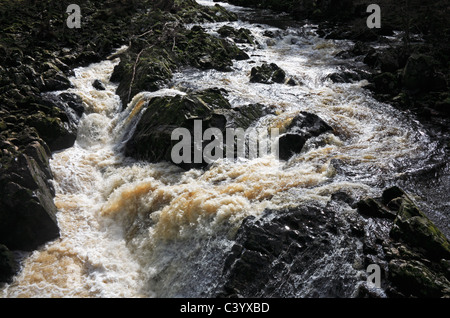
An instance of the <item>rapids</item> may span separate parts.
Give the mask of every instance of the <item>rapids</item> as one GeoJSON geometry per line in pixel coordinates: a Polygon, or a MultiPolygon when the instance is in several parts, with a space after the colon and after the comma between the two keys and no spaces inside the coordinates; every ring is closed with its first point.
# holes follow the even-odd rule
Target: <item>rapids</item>
{"type": "MultiPolygon", "coordinates": [[[[324,207],[334,192],[343,191],[356,198],[368,195],[378,195],[382,189],[410,171],[421,170],[438,152],[438,145],[414,119],[390,106],[374,100],[365,88],[366,80],[355,83],[333,83],[327,76],[346,68],[348,62],[336,59],[335,54],[352,46],[350,41],[321,40],[316,34],[314,25],[297,25],[291,21],[281,26],[253,22],[255,11],[222,4],[244,18],[236,22],[203,24],[204,28],[214,35],[222,25],[250,29],[258,44],[239,44],[251,57],[250,61],[236,61],[232,72],[207,71],[184,69],[175,74],[171,86],[153,93],[143,92],[137,95],[124,111],[114,85],[109,79],[118,60],[114,58],[77,69],[71,80],[74,86],[70,91],[82,97],[86,111],[80,122],[77,140],[74,147],[54,154],[51,163],[54,179],[61,237],[24,258],[22,269],[13,282],[0,290],[2,297],[210,297],[221,269],[224,256],[233,244],[233,236],[244,218],[250,215],[259,216],[266,208],[277,209],[305,203],[324,207]],[[122,155],[122,147],[134,129],[145,101],[155,96],[183,94],[189,89],[203,89],[212,87],[224,88],[233,107],[251,103],[270,105],[276,109],[276,115],[268,115],[258,122],[257,126],[284,128],[299,111],[315,113],[330,125],[336,133],[309,140],[302,152],[285,163],[272,156],[235,162],[220,159],[206,171],[195,170],[184,171],[168,163],[139,162],[122,155]],[[264,62],[275,63],[301,85],[265,84],[249,83],[249,74],[252,67],[264,62]],[[92,82],[98,78],[107,88],[103,91],[94,90],[92,82]],[[277,36],[271,39],[263,34],[270,30],[277,36]]],[[[212,5],[213,1],[197,1],[204,5],[212,5]]],[[[357,213],[347,207],[341,213],[357,213]]],[[[304,289],[298,295],[309,295],[304,289]]]]}

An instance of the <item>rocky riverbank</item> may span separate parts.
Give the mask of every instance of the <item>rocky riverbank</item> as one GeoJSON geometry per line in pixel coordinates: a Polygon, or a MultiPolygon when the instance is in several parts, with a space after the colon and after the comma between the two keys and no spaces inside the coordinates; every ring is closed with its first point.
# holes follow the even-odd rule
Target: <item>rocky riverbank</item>
{"type": "MultiPolygon", "coordinates": [[[[423,121],[448,134],[450,112],[449,86],[450,80],[450,28],[448,24],[449,7],[446,1],[435,0],[425,3],[414,0],[401,2],[386,0],[376,1],[381,10],[381,28],[368,28],[366,22],[370,14],[366,12],[370,3],[358,0],[338,1],[253,1],[227,0],[231,4],[283,11],[289,13],[298,20],[308,20],[318,24],[318,35],[328,39],[344,39],[354,41],[355,45],[351,50],[339,53],[339,57],[363,61],[370,69],[373,74],[367,79],[371,82],[369,87],[378,99],[402,109],[410,110],[423,121]]],[[[353,81],[350,76],[339,81],[353,81]]]]}

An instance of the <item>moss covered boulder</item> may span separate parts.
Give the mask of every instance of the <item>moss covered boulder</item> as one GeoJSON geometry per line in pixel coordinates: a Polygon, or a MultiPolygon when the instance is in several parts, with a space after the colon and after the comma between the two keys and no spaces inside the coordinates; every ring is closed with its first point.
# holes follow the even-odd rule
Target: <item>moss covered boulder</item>
{"type": "Polygon", "coordinates": [[[245,130],[262,117],[273,113],[270,108],[260,104],[253,104],[232,108],[225,96],[227,91],[214,88],[182,95],[159,97],[155,97],[146,102],[142,115],[133,134],[126,143],[125,154],[131,157],[152,162],[166,161],[175,163],[184,169],[199,168],[205,168],[209,163],[204,157],[199,160],[202,162],[194,162],[194,152],[196,146],[201,147],[201,153],[212,140],[204,138],[205,131],[210,128],[218,130],[223,138],[220,148],[223,152],[221,157],[225,157],[226,147],[227,128],[241,128],[245,130]],[[182,141],[188,143],[190,162],[173,162],[172,149],[182,141]],[[175,129],[184,129],[191,138],[187,141],[183,139],[171,138],[175,129]],[[196,127],[201,127],[197,132],[196,127]],[[199,143],[194,142],[199,139],[199,143]]]}
{"type": "Polygon", "coordinates": [[[250,82],[255,83],[273,84],[274,83],[284,83],[286,76],[286,72],[279,67],[279,66],[274,63],[264,63],[260,66],[257,66],[252,68],[250,76],[250,82]]]}

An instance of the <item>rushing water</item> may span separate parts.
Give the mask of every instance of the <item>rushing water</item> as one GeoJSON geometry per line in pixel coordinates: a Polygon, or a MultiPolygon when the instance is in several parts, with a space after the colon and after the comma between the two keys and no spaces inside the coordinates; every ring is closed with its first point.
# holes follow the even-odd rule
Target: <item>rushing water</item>
{"type": "MultiPolygon", "coordinates": [[[[257,216],[267,208],[276,209],[304,203],[324,206],[335,191],[344,191],[356,198],[366,195],[378,195],[383,187],[409,171],[422,167],[438,147],[418,124],[390,106],[375,101],[364,88],[365,82],[335,84],[326,77],[346,66],[334,57],[336,53],[351,46],[350,42],[325,40],[315,36],[314,26],[289,26],[285,28],[239,21],[202,25],[213,34],[223,25],[249,28],[259,44],[239,44],[251,57],[250,61],[235,61],[233,72],[203,71],[186,68],[175,75],[171,87],[153,93],[143,92],[137,95],[124,111],[109,77],[118,61],[113,59],[76,70],[71,91],[82,96],[86,111],[80,122],[77,140],[73,148],[54,154],[50,164],[54,175],[61,238],[48,244],[25,259],[22,269],[13,282],[2,290],[3,297],[146,297],[207,296],[215,288],[216,278],[222,268],[223,255],[232,247],[234,234],[243,219],[250,215],[257,216]],[[333,127],[335,134],[328,134],[309,141],[303,151],[287,162],[280,161],[272,156],[232,163],[220,159],[205,172],[198,170],[184,171],[168,163],[153,164],[135,161],[122,155],[121,146],[134,127],[145,100],[155,96],[183,94],[188,89],[201,89],[220,86],[228,91],[227,98],[234,107],[256,102],[273,106],[277,114],[263,117],[257,125],[283,128],[300,111],[315,113],[333,127]],[[296,86],[249,83],[249,74],[252,67],[263,62],[276,63],[301,85],[296,86]],[[105,91],[95,90],[91,84],[98,78],[107,86],[105,91]],[[271,38],[265,36],[264,31],[272,31],[279,36],[271,38]]],[[[226,5],[230,9],[247,16],[254,11],[226,5]]],[[[198,1],[202,4],[211,5],[211,1],[198,1]]],[[[304,290],[298,295],[309,295],[304,290]]]]}

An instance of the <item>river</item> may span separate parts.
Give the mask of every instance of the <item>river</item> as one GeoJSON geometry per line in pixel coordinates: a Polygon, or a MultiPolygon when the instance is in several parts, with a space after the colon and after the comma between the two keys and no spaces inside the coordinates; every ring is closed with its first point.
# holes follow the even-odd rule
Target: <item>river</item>
{"type": "MultiPolygon", "coordinates": [[[[51,161],[61,237],[29,255],[23,260],[23,268],[11,283],[1,290],[2,297],[212,297],[223,265],[223,258],[233,245],[233,237],[243,219],[251,215],[258,217],[266,208],[277,209],[306,203],[324,207],[334,192],[343,191],[355,198],[379,195],[384,187],[394,183],[404,175],[423,168],[439,155],[439,146],[413,117],[390,106],[376,101],[365,88],[366,80],[353,83],[335,83],[327,77],[351,65],[365,69],[361,62],[338,60],[334,54],[351,47],[351,41],[326,40],[317,36],[315,26],[296,23],[285,16],[222,4],[242,17],[238,22],[209,23],[201,26],[214,35],[222,25],[250,29],[258,44],[237,44],[250,55],[251,60],[235,61],[232,72],[206,71],[187,68],[176,73],[170,86],[154,93],[142,92],[123,111],[120,99],[115,93],[117,86],[108,80],[119,60],[115,58],[77,69],[71,78],[74,88],[67,90],[82,96],[86,111],[80,121],[77,141],[72,148],[53,154],[51,161]],[[258,126],[282,127],[302,110],[316,114],[334,128],[335,134],[326,134],[309,141],[301,153],[284,162],[270,156],[231,163],[226,160],[217,160],[207,171],[195,170],[185,171],[171,164],[139,162],[124,156],[121,146],[139,118],[141,102],[155,96],[185,94],[186,89],[201,89],[219,87],[228,90],[227,97],[233,107],[253,103],[273,106],[277,113],[260,118],[258,126]],[[276,63],[301,85],[249,83],[250,69],[264,62],[276,63]],[[100,79],[106,88],[103,92],[92,88],[92,81],[100,79]],[[276,37],[267,37],[269,30],[276,37]]],[[[348,207],[342,207],[342,213],[356,213],[348,207]]],[[[197,1],[204,5],[213,5],[213,1],[197,1]]],[[[436,213],[435,220],[446,217],[436,213]]],[[[308,293],[300,290],[294,297],[308,293]]]]}

